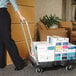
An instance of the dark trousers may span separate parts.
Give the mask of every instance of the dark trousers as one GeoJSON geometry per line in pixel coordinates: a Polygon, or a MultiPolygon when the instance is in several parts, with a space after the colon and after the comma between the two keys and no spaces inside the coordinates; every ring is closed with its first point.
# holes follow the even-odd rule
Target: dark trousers
{"type": "Polygon", "coordinates": [[[24,64],[24,63],[18,52],[18,50],[15,44],[15,43],[11,38],[11,19],[9,14],[6,8],[0,8],[0,67],[4,67],[6,64],[6,54],[5,47],[7,49],[10,56],[15,66],[17,67],[23,64],[24,64]]]}

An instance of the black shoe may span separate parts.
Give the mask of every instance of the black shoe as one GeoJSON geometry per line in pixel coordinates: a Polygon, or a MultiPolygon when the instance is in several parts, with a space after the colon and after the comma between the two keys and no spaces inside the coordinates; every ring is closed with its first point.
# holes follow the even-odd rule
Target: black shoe
{"type": "Polygon", "coordinates": [[[22,70],[25,66],[21,65],[23,66],[16,67],[15,70],[16,71],[22,70]]]}
{"type": "Polygon", "coordinates": [[[15,70],[16,71],[22,70],[25,66],[28,66],[26,64],[22,64],[22,65],[16,67],[15,70]]]}
{"type": "Polygon", "coordinates": [[[28,65],[28,61],[26,61],[28,60],[24,61],[21,65],[16,67],[15,70],[16,71],[22,70],[22,69],[28,65]]]}
{"type": "Polygon", "coordinates": [[[6,65],[2,65],[4,66],[0,66],[0,69],[2,69],[6,67],[6,65]]]}

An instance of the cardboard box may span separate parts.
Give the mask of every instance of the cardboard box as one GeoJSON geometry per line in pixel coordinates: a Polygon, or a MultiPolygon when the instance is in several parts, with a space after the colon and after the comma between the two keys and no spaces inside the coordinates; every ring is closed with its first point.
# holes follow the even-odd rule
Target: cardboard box
{"type": "Polygon", "coordinates": [[[68,60],[72,60],[76,59],[76,45],[70,44],[68,46],[68,60]]]}
{"type": "Polygon", "coordinates": [[[69,41],[69,38],[64,38],[59,36],[53,35],[55,36],[47,36],[47,42],[53,44],[55,44],[61,42],[62,45],[68,45],[69,41]]]}
{"type": "Polygon", "coordinates": [[[37,61],[40,62],[47,62],[54,61],[54,56],[55,58],[54,54],[55,56],[54,52],[55,48],[54,45],[49,44],[46,42],[33,42],[34,51],[33,49],[34,52],[31,52],[35,54],[34,55],[37,61]]]}
{"type": "Polygon", "coordinates": [[[56,50],[54,51],[56,51],[60,50],[64,53],[68,51],[68,48],[69,38],[65,38],[58,36],[54,36],[56,35],[52,36],[47,36],[47,42],[51,44],[54,44],[56,48],[56,50]]]}
{"type": "Polygon", "coordinates": [[[59,38],[52,36],[47,36],[47,42],[50,44],[57,45],[61,45],[61,40],[59,38]]]}
{"type": "Polygon", "coordinates": [[[46,44],[46,42],[42,41],[44,42],[33,42],[31,45],[31,54],[33,58],[37,61],[38,61],[37,57],[37,53],[36,49],[37,51],[37,46],[41,44],[46,44]]]}
{"type": "Polygon", "coordinates": [[[47,42],[51,44],[54,44],[55,46],[55,61],[66,60],[67,60],[67,54],[68,48],[69,38],[65,38],[58,36],[47,36],[47,42]]]}

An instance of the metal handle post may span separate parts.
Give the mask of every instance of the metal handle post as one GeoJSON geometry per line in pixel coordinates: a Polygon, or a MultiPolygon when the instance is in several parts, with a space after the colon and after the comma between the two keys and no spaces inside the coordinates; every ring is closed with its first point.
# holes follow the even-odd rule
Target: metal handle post
{"type": "MultiPolygon", "coordinates": [[[[30,48],[28,42],[26,35],[23,24],[21,21],[21,25],[24,35],[27,46],[30,56],[31,55],[30,51],[31,53],[30,48]]],[[[33,43],[32,38],[29,27],[27,20],[25,20],[25,21],[27,28],[29,35],[31,43],[31,47],[33,50],[33,43]]]]}

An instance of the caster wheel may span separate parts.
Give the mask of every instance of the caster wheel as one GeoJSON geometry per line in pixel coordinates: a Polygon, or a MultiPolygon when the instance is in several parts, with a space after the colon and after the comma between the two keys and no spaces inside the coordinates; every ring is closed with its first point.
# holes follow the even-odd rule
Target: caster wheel
{"type": "Polygon", "coordinates": [[[68,65],[67,67],[66,65],[66,70],[69,70],[67,71],[72,70],[72,65],[68,65]]]}
{"type": "Polygon", "coordinates": [[[43,69],[38,67],[36,69],[37,74],[38,73],[42,73],[43,71],[43,69]]]}
{"type": "Polygon", "coordinates": [[[35,64],[32,62],[31,63],[31,64],[34,68],[35,64]]]}
{"type": "Polygon", "coordinates": [[[34,67],[36,67],[36,64],[32,62],[31,61],[31,65],[34,67]]]}

